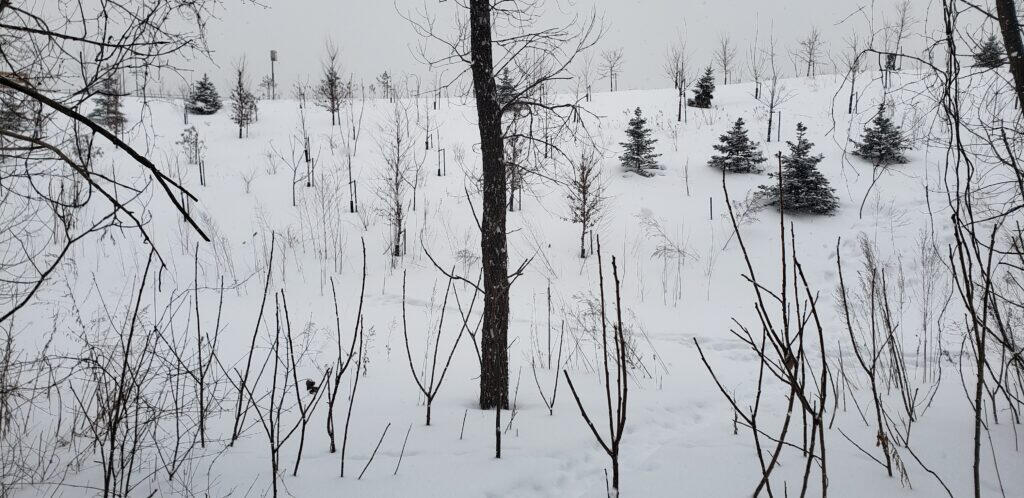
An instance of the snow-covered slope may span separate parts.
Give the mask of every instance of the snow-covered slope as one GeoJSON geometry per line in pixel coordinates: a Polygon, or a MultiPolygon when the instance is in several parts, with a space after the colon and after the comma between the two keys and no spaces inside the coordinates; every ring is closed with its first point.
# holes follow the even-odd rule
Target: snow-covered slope
{"type": "MultiPolygon", "coordinates": [[[[210,489],[210,496],[265,496],[270,488],[270,460],[262,425],[253,413],[240,441],[227,448],[236,395],[223,372],[242,368],[260,308],[271,231],[277,239],[268,310],[257,340],[256,362],[261,364],[274,335],[274,291],[285,293],[296,340],[310,349],[300,363],[298,378],[320,379],[335,356],[335,317],[330,278],[337,289],[343,342],[351,337],[359,298],[362,240],[366,245],[365,366],[351,414],[344,479],[339,477],[340,454],[327,451],[324,403],[319,403],[310,423],[298,477],[291,476],[299,438],[293,437],[281,450],[282,490],[295,496],[604,496],[609,461],[585,425],[563,378],[550,416],[536,385],[549,397],[558,369],[547,367],[547,337],[564,329],[565,365],[585,404],[601,418],[604,392],[596,368],[598,342],[584,328],[588,303],[597,296],[597,257],[578,258],[579,227],[569,221],[563,186],[533,178],[520,210],[509,214],[510,267],[531,261],[513,287],[509,358],[514,411],[502,413],[502,458],[494,459],[494,413],[476,409],[478,365],[471,341],[462,336],[426,427],[424,400],[412,378],[402,333],[402,281],[407,274],[409,339],[415,369],[427,364],[426,345],[439,320],[447,280],[427,257],[475,282],[480,241],[466,195],[468,180],[454,158],[463,149],[466,167],[474,171],[479,160],[472,102],[445,100],[429,117],[447,157],[447,175],[436,176],[436,150],[428,150],[415,198],[408,194],[407,255],[394,261],[389,255],[388,229],[374,192],[383,168],[376,135],[392,104],[368,100],[353,167],[361,214],[349,213],[346,160],[325,110],[308,109],[309,133],[317,163],[317,187],[296,186],[298,207],[291,206],[293,171],[267,155],[288,154],[300,120],[296,101],[261,102],[259,121],[242,140],[226,114],[191,118],[206,145],[207,186],[200,186],[197,167],[183,163],[176,141],[184,128],[178,103],[155,102],[146,109],[152,133],[133,137],[201,199],[192,209],[216,240],[198,245],[201,320],[206,331],[215,325],[219,278],[226,282],[215,378],[220,414],[211,421],[211,441],[186,472],[193,487],[210,489]],[[391,425],[364,476],[357,480],[387,425],[391,425]]],[[[622,283],[622,302],[639,358],[632,375],[622,458],[622,492],[627,496],[747,497],[762,475],[747,428],[734,429],[733,412],[701,362],[693,341],[698,340],[725,385],[746,401],[757,387],[757,358],[730,332],[739,322],[756,328],[751,287],[743,278],[746,268],[727,213],[720,171],[705,166],[717,138],[740,116],[771,158],[803,121],[824,159],[819,166],[840,197],[839,213],[830,217],[786,216],[810,288],[817,292],[830,362],[848,368],[827,437],[830,496],[945,496],[938,474],[956,497],[969,494],[972,410],[956,373],[962,342],[953,316],[937,317],[950,293],[945,273],[936,278],[921,248],[948,244],[940,156],[919,142],[906,163],[875,176],[870,164],[843,152],[872,116],[883,90],[878,86],[861,87],[860,113],[847,115],[841,77],[786,81],[796,96],[782,107],[782,142],[765,143],[766,116],[747,83],[720,87],[711,110],[688,109],[686,124],[676,124],[673,89],[597,94],[587,108],[599,116],[600,141],[609,147],[601,168],[608,181],[609,206],[599,232],[607,278],[614,255],[622,283]],[[859,414],[870,405],[870,393],[856,368],[836,304],[838,246],[848,281],[860,270],[860,237],[876,246],[887,273],[906,288],[898,322],[913,383],[925,392],[932,383],[922,362],[922,316],[930,316],[929,348],[944,350],[940,390],[913,428],[910,451],[899,451],[910,484],[890,476],[855,445],[880,458],[871,417],[859,414]],[[651,179],[623,171],[615,158],[632,108],[641,107],[654,130],[663,168],[651,179]],[[683,257],[662,256],[665,244],[684,250],[683,257]],[[941,279],[928,300],[918,289],[941,279]]],[[[63,270],[69,286],[53,285],[18,323],[29,330],[56,327],[59,349],[74,350],[76,328],[90,328],[100,316],[99,296],[123,313],[148,254],[135,233],[112,233],[75,257],[75,267],[63,270]]],[[[147,291],[145,304],[155,311],[192,286],[196,240],[158,195],[153,195],[151,228],[168,266],[161,274],[161,288],[147,291]]],[[[771,207],[742,222],[741,233],[761,282],[779,286],[780,215],[771,207]]],[[[990,427],[1001,473],[984,468],[986,493],[1024,494],[1015,426],[1007,422],[990,427]]],[[[783,386],[769,385],[761,405],[766,432],[775,435],[787,407],[783,386]]],[[[804,467],[798,450],[785,452],[776,478],[795,496],[804,467]]],[[[730,197],[737,202],[771,178],[764,174],[725,177],[730,197]]],[[[919,138],[929,117],[898,101],[894,120],[919,138]]],[[[459,306],[448,300],[439,361],[460,330],[459,306]]],[[[103,476],[91,458],[67,477],[69,483],[100,486],[103,476]]],[[[138,494],[175,495],[180,489],[161,473],[141,483],[138,494]]],[[[335,419],[340,436],[352,380],[351,370],[344,379],[335,419]]],[[[185,298],[174,320],[183,331],[195,326],[191,298],[185,298]]],[[[455,286],[464,309],[473,289],[460,281],[455,286]]],[[[430,104],[407,102],[415,120],[430,104]]],[[[917,75],[903,74],[898,84],[913,85],[917,75]]],[[[26,494],[45,494],[53,487],[26,488],[26,494]]],[[[62,488],[57,494],[76,495],[76,488],[62,488]]],[[[891,94],[899,101],[913,92],[891,94]]]]}

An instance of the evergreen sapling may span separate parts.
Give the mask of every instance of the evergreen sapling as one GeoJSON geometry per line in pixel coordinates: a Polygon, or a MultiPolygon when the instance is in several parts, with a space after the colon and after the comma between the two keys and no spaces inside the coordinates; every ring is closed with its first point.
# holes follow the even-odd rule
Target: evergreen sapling
{"type": "Polygon", "coordinates": [[[1004,51],[1003,47],[997,39],[995,35],[990,35],[988,39],[980,45],[979,50],[974,56],[975,66],[985,68],[998,68],[1005,64],[1004,51]]]}
{"type": "Polygon", "coordinates": [[[255,116],[257,108],[257,101],[255,96],[249,89],[245,79],[245,72],[244,68],[236,69],[237,77],[235,87],[230,95],[231,105],[231,119],[239,128],[239,139],[243,138],[243,130],[247,136],[249,125],[255,121],[255,116]]]}
{"type": "Polygon", "coordinates": [[[909,162],[904,153],[910,146],[901,129],[892,122],[886,115],[886,107],[884,102],[879,105],[878,111],[871,124],[866,127],[861,142],[854,142],[853,154],[871,161],[876,165],[903,164],[909,162]]]}
{"type": "Polygon", "coordinates": [[[712,101],[715,88],[712,66],[708,66],[703,74],[696,84],[696,87],[692,90],[694,93],[694,97],[688,100],[688,105],[692,107],[703,108],[710,108],[712,101]]]}
{"type": "Polygon", "coordinates": [[[635,108],[634,117],[630,119],[628,127],[626,131],[627,141],[619,144],[624,148],[623,154],[619,157],[624,167],[644,177],[650,177],[654,175],[649,170],[657,168],[656,158],[661,156],[654,152],[654,145],[658,140],[651,138],[651,130],[646,127],[646,120],[642,116],[640,108],[635,108]]]}
{"type": "Polygon", "coordinates": [[[195,86],[189,97],[187,104],[187,109],[190,114],[203,115],[212,115],[219,111],[222,107],[222,103],[219,95],[213,83],[205,73],[203,77],[195,86]]]}
{"type": "Polygon", "coordinates": [[[512,106],[513,101],[516,97],[516,90],[515,85],[511,78],[507,69],[506,69],[497,85],[496,92],[496,98],[499,104],[505,113],[511,113],[515,111],[512,106]]]}
{"type": "Polygon", "coordinates": [[[781,206],[787,212],[815,214],[833,214],[838,207],[838,200],[833,189],[817,167],[824,156],[810,154],[814,144],[806,139],[807,128],[801,123],[797,123],[797,143],[786,141],[791,153],[781,157],[781,183],[777,173],[770,174],[776,182],[759,187],[758,193],[768,205],[781,206]]]}
{"type": "Polygon", "coordinates": [[[127,120],[122,109],[121,95],[119,86],[114,78],[107,78],[100,84],[102,85],[97,97],[95,106],[87,117],[119,136],[123,131],[127,120]]]}
{"type": "Polygon", "coordinates": [[[720,143],[713,146],[720,154],[713,155],[709,162],[709,166],[733,173],[758,173],[762,171],[760,164],[766,160],[759,150],[759,144],[750,140],[742,118],[738,118],[730,130],[719,137],[720,143]]]}

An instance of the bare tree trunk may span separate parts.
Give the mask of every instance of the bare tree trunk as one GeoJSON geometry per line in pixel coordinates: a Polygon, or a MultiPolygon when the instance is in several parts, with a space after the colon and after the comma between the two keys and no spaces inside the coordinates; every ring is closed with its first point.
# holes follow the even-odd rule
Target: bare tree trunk
{"type": "Polygon", "coordinates": [[[1021,36],[1021,27],[1017,15],[1017,8],[1014,0],[996,0],[995,3],[1008,63],[1014,79],[1016,93],[1020,109],[1024,110],[1024,43],[1021,36]]]}
{"type": "Polygon", "coordinates": [[[682,82],[677,82],[678,93],[677,114],[677,122],[681,122],[683,117],[683,104],[684,90],[682,82]]]}
{"type": "Polygon", "coordinates": [[[985,383],[984,379],[986,360],[985,350],[986,346],[986,330],[982,327],[974,326],[977,374],[974,399],[974,427],[973,450],[973,464],[972,468],[973,474],[974,498],[981,498],[980,452],[984,411],[982,395],[985,383]]]}
{"type": "Polygon", "coordinates": [[[486,409],[497,407],[508,408],[508,371],[507,338],[509,308],[506,235],[506,171],[502,163],[503,143],[501,124],[501,110],[496,98],[496,87],[493,71],[491,20],[491,5],[489,0],[470,0],[472,69],[481,143],[483,192],[481,247],[484,297],[483,329],[481,346],[480,407],[486,409]]]}

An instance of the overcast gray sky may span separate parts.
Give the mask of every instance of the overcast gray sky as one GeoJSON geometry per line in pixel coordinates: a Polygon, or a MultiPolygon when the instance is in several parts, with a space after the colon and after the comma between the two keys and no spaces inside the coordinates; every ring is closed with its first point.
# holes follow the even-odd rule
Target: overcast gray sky
{"type": "MultiPolygon", "coordinates": [[[[426,74],[423,66],[413,55],[420,40],[398,12],[425,8],[440,18],[450,17],[458,6],[451,0],[263,0],[267,7],[252,6],[239,0],[226,0],[220,21],[212,25],[210,42],[216,65],[200,63],[197,72],[210,72],[219,86],[227,84],[232,63],[245,55],[254,83],[269,72],[269,50],[276,49],[281,53],[277,71],[279,85],[286,89],[299,77],[315,80],[328,36],[340,47],[344,71],[368,82],[386,69],[396,73],[426,74]]],[[[608,30],[597,48],[623,48],[626,58],[625,74],[620,78],[620,89],[665,87],[668,83],[661,68],[667,44],[678,35],[684,35],[696,66],[710,63],[712,50],[721,34],[729,34],[738,45],[742,64],[756,28],[763,40],[772,28],[784,53],[814,26],[820,28],[832,53],[838,54],[845,45],[844,39],[855,29],[866,32],[871,11],[879,28],[885,16],[892,17],[897,0],[670,0],[547,0],[551,10],[589,12],[593,7],[603,16],[608,30]]],[[[928,22],[929,0],[912,0],[914,15],[921,23],[928,22]]],[[[787,75],[792,69],[787,53],[781,58],[787,75]]]]}

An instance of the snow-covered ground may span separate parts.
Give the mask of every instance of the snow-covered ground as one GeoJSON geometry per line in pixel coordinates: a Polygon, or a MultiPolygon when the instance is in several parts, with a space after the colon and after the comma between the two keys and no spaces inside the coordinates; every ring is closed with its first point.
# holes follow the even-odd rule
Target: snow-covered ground
{"type": "MultiPolygon", "coordinates": [[[[455,150],[465,150],[465,166],[475,171],[479,162],[473,102],[444,99],[430,117],[447,157],[447,175],[436,176],[436,150],[418,152],[427,156],[407,225],[407,254],[395,261],[389,256],[388,225],[379,214],[375,192],[383,167],[376,135],[392,107],[385,100],[368,100],[352,172],[359,187],[360,215],[349,213],[346,160],[327,112],[315,107],[307,112],[312,148],[317,158],[317,187],[296,186],[299,207],[292,207],[292,170],[282,163],[274,171],[267,152],[288,154],[301,117],[294,100],[264,101],[248,137],[240,140],[226,113],[190,117],[206,145],[207,186],[200,186],[197,167],[185,164],[176,142],[184,128],[179,102],[154,102],[141,114],[138,102],[128,101],[129,116],[146,115],[152,128],[131,138],[201,199],[191,208],[215,242],[198,244],[201,321],[208,332],[215,326],[219,278],[230,287],[223,295],[218,365],[210,375],[221,403],[209,429],[211,441],[181,475],[211,496],[267,496],[271,485],[267,440],[254,413],[238,443],[227,448],[236,395],[222,371],[242,368],[260,307],[271,231],[277,241],[268,308],[257,341],[256,363],[261,364],[273,339],[275,291],[286,294],[295,339],[310,348],[299,367],[298,378],[319,380],[336,355],[334,309],[329,278],[337,289],[343,342],[350,340],[359,301],[362,239],[366,244],[365,363],[351,416],[344,478],[339,477],[340,455],[327,450],[324,403],[319,403],[308,428],[299,476],[291,476],[299,438],[293,436],[281,451],[281,491],[294,496],[604,496],[609,461],[583,421],[563,378],[551,416],[540,397],[531,364],[547,396],[558,371],[546,366],[549,323],[555,346],[564,321],[566,367],[588,408],[602,418],[603,388],[596,368],[598,342],[580,325],[589,301],[597,295],[597,257],[578,258],[579,226],[569,222],[564,187],[533,178],[520,210],[508,214],[510,268],[532,259],[512,289],[509,358],[514,413],[502,412],[502,457],[494,459],[494,413],[477,409],[478,365],[469,337],[462,337],[426,427],[424,401],[411,374],[402,334],[402,281],[406,273],[409,333],[414,367],[424,366],[427,338],[436,331],[447,280],[427,258],[474,281],[478,274],[479,235],[466,196],[467,177],[455,160],[455,150]],[[357,480],[387,425],[391,424],[366,474],[357,480]]],[[[937,474],[956,497],[970,494],[973,416],[958,369],[962,346],[954,295],[947,316],[940,315],[950,295],[947,272],[936,276],[922,256],[922,244],[949,244],[941,152],[917,142],[908,164],[891,167],[874,184],[871,165],[846,153],[848,136],[857,137],[883,95],[879,85],[861,87],[860,113],[848,115],[840,76],[785,81],[796,96],[782,107],[782,140],[765,143],[766,116],[749,83],[719,87],[712,110],[688,109],[687,124],[675,124],[676,95],[672,89],[595,94],[587,109],[598,115],[610,205],[599,231],[608,276],[613,255],[621,276],[623,309],[641,361],[631,371],[628,416],[622,444],[622,493],[626,496],[748,497],[762,474],[747,428],[734,433],[733,412],[702,363],[693,342],[698,340],[722,381],[741,400],[752,400],[759,366],[755,356],[730,332],[738,322],[757,328],[747,271],[726,210],[720,171],[705,166],[717,137],[741,116],[769,158],[786,146],[799,120],[824,158],[819,167],[841,199],[834,217],[787,216],[808,283],[818,295],[830,365],[851,377],[830,412],[826,438],[830,496],[946,496],[937,474]],[[849,337],[836,309],[837,244],[848,283],[861,267],[860,236],[874,244],[892,279],[902,278],[906,292],[897,316],[912,383],[925,393],[933,382],[921,360],[922,316],[930,308],[929,338],[941,337],[943,373],[937,394],[913,427],[911,450],[897,449],[910,482],[893,477],[852,443],[880,459],[872,417],[858,414],[870,406],[870,392],[852,357],[849,337]],[[641,107],[655,132],[663,169],[649,179],[622,170],[615,157],[632,108],[641,107]],[[686,251],[676,260],[655,254],[666,242],[686,251]],[[937,288],[929,299],[918,292],[931,281],[937,288]]],[[[61,276],[18,320],[19,331],[56,329],[55,349],[75,350],[77,330],[95,327],[102,317],[99,295],[119,317],[132,300],[148,251],[134,232],[114,232],[81,249],[61,276]]],[[[169,267],[160,272],[160,289],[148,287],[142,304],[155,312],[193,285],[193,257],[198,238],[177,220],[167,201],[154,193],[150,228],[169,267]]],[[[986,456],[982,470],[985,495],[1024,495],[1024,474],[1016,429],[1006,414],[992,429],[986,456]]],[[[760,281],[772,288],[779,286],[779,214],[769,207],[740,226],[760,281]]],[[[797,495],[805,462],[796,449],[784,453],[774,483],[774,496],[797,495]]],[[[787,405],[782,386],[770,384],[762,400],[763,430],[775,435],[787,405]]],[[[919,139],[932,116],[916,115],[907,92],[895,92],[895,121],[919,139]]],[[[733,201],[771,180],[766,174],[728,176],[725,180],[733,201]]],[[[140,479],[139,495],[173,496],[181,490],[162,473],[140,479]]],[[[66,482],[89,487],[103,484],[94,456],[68,474],[66,482]]],[[[450,298],[441,339],[441,357],[460,331],[459,306],[450,298]]],[[[173,319],[185,337],[195,326],[191,298],[184,298],[173,319]]],[[[335,418],[340,440],[353,371],[345,374],[335,418]]],[[[25,495],[79,496],[79,487],[26,487],[25,495]]],[[[460,282],[454,285],[464,308],[472,287],[460,282]]],[[[430,104],[407,102],[415,120],[430,104]]],[[[914,85],[918,75],[902,74],[895,85],[914,85]]],[[[62,463],[83,446],[57,452],[62,463]]],[[[267,392],[269,372],[254,390],[267,392]]],[[[812,476],[810,495],[818,494],[819,480],[812,476]]],[[[55,424],[53,417],[38,416],[39,424],[55,424]]],[[[800,424],[788,437],[798,445],[800,424]]],[[[118,154],[101,157],[108,169],[118,154]]]]}

